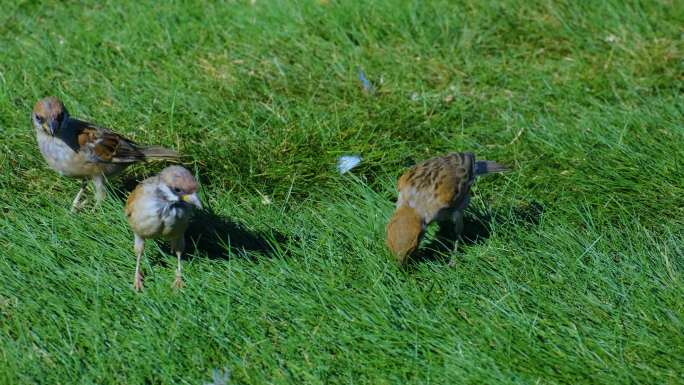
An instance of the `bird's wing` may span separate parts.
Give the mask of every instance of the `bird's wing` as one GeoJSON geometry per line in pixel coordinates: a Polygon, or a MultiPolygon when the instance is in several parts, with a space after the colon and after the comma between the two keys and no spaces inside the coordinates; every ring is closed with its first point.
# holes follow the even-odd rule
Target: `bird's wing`
{"type": "Polygon", "coordinates": [[[127,199],[126,204],[124,210],[127,218],[131,217],[134,210],[134,204],[143,194],[143,183],[137,185],[135,189],[130,193],[127,199]]]}
{"type": "Polygon", "coordinates": [[[143,201],[150,191],[154,191],[154,187],[159,183],[159,176],[155,175],[147,178],[140,182],[130,193],[127,199],[126,204],[124,210],[127,217],[130,217],[135,210],[136,210],[135,206],[143,201]]]}
{"type": "Polygon", "coordinates": [[[450,207],[460,207],[466,200],[474,177],[472,173],[472,164],[474,157],[468,153],[453,153],[446,156],[429,159],[415,166],[400,177],[397,187],[400,193],[398,205],[407,204],[417,210],[424,218],[426,222],[430,222],[440,210],[450,207]]]}
{"type": "Polygon", "coordinates": [[[132,141],[108,129],[95,126],[86,122],[76,121],[76,144],[78,148],[78,152],[85,154],[88,161],[96,163],[130,163],[142,160],[146,157],[140,147],[132,141]]]}

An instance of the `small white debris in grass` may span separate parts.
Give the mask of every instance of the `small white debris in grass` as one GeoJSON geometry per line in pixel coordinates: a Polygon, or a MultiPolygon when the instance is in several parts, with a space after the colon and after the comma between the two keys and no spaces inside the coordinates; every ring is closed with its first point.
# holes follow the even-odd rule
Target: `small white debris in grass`
{"type": "Polygon", "coordinates": [[[222,370],[218,369],[212,369],[212,382],[205,382],[204,385],[228,385],[228,384],[230,377],[230,372],[228,369],[224,368],[222,370]]]}
{"type": "Polygon", "coordinates": [[[272,202],[271,198],[267,195],[258,190],[256,190],[259,195],[260,195],[261,199],[261,203],[265,205],[270,205],[272,202]]]}
{"type": "Polygon", "coordinates": [[[619,38],[617,36],[610,34],[605,39],[606,42],[611,43],[611,44],[619,41],[619,38]]]}
{"type": "Polygon", "coordinates": [[[337,168],[341,175],[349,171],[361,163],[362,159],[359,155],[345,155],[338,158],[337,164],[337,168]]]}

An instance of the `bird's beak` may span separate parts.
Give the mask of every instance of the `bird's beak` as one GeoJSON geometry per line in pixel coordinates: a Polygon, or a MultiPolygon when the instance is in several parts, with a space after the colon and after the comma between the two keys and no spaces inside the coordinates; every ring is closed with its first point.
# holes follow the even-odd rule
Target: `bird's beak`
{"type": "Polygon", "coordinates": [[[191,194],[187,194],[182,196],[181,198],[183,201],[193,205],[202,210],[202,206],[200,201],[195,192],[191,194]]]}
{"type": "Polygon", "coordinates": [[[54,119],[52,119],[48,121],[48,127],[51,135],[54,136],[56,132],[60,125],[58,120],[54,119]]]}

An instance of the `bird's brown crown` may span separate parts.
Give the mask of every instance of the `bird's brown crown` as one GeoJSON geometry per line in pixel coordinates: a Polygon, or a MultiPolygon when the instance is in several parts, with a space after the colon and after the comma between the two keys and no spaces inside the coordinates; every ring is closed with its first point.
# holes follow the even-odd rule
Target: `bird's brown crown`
{"type": "Polygon", "coordinates": [[[186,169],[183,167],[174,165],[164,168],[159,175],[161,181],[174,191],[177,189],[184,194],[191,194],[196,192],[198,188],[198,185],[193,175],[186,169]]]}
{"type": "Polygon", "coordinates": [[[60,115],[64,115],[66,113],[66,109],[63,103],[57,98],[50,96],[52,97],[47,97],[40,100],[34,105],[33,111],[35,115],[42,118],[46,120],[53,119],[59,120],[60,115]]]}
{"type": "Polygon", "coordinates": [[[31,119],[35,128],[54,137],[67,120],[68,114],[62,102],[55,97],[48,97],[38,101],[35,105],[31,115],[31,119]]]}

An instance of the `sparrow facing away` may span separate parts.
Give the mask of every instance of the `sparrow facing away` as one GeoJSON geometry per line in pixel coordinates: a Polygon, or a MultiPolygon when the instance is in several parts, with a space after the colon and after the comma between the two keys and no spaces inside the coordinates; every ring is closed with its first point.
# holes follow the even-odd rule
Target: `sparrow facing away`
{"type": "Polygon", "coordinates": [[[508,171],[506,167],[491,161],[476,161],[473,153],[451,153],[445,156],[432,158],[416,165],[404,173],[399,179],[397,187],[399,193],[394,214],[387,225],[387,246],[401,264],[416,251],[427,225],[436,220],[442,226],[452,226],[455,234],[460,235],[463,229],[463,212],[470,200],[470,188],[477,176],[489,173],[508,171]]]}
{"type": "Polygon", "coordinates": [[[150,160],[176,160],[179,156],[177,152],[162,147],[139,145],[105,128],[98,127],[90,123],[72,118],[60,100],[54,97],[48,97],[38,101],[35,105],[31,117],[36,132],[38,145],[43,156],[51,168],[64,176],[83,179],[81,187],[72,204],[72,212],[76,209],[89,179],[93,179],[96,201],[98,204],[105,198],[104,178],[119,172],[132,163],[150,160]]]}
{"type": "Polygon", "coordinates": [[[144,250],[144,240],[150,238],[159,238],[169,241],[171,249],[176,254],[178,261],[176,276],[173,286],[177,288],[182,287],[181,268],[181,257],[185,247],[184,234],[188,226],[193,206],[201,210],[202,206],[196,194],[198,185],[192,174],[186,169],[180,166],[169,166],[161,171],[158,175],[146,179],[142,182],[132,191],[127,200],[125,211],[128,222],[134,233],[134,250],[137,256],[134,283],[134,289],[139,292],[142,288],[142,275],[140,271],[140,263],[144,250]]]}

